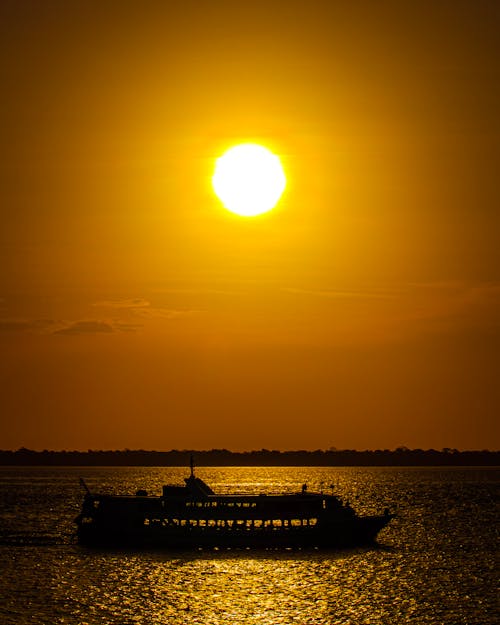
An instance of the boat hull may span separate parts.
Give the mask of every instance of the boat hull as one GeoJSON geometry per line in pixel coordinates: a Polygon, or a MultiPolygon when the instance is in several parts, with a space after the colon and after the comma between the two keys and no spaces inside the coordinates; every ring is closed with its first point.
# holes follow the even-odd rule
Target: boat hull
{"type": "Polygon", "coordinates": [[[361,546],[375,544],[378,533],[391,521],[392,515],[357,517],[347,522],[328,523],[312,527],[286,528],[273,528],[254,530],[250,528],[233,529],[204,527],[179,527],[159,524],[139,527],[122,526],[103,526],[93,523],[79,525],[77,535],[79,544],[94,547],[105,547],[177,550],[204,548],[208,549],[245,548],[267,549],[272,548],[317,548],[322,549],[361,546]]]}

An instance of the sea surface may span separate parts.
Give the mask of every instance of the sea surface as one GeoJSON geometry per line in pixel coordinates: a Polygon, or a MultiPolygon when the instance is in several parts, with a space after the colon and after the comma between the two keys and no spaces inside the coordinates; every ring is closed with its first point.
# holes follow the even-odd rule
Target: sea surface
{"type": "Polygon", "coordinates": [[[159,495],[163,483],[180,483],[188,473],[184,468],[94,468],[0,467],[0,625],[53,624],[85,625],[298,624],[345,625],[378,624],[486,625],[500,623],[498,596],[498,503],[500,468],[199,468],[196,473],[218,492],[297,492],[305,482],[310,490],[330,491],[330,485],[360,513],[382,512],[386,506],[399,515],[379,536],[379,544],[376,548],[335,551],[194,551],[182,553],[96,550],[75,545],[73,518],[79,513],[83,492],[77,479],[82,476],[93,491],[114,493],[135,492],[139,487],[159,495]]]}

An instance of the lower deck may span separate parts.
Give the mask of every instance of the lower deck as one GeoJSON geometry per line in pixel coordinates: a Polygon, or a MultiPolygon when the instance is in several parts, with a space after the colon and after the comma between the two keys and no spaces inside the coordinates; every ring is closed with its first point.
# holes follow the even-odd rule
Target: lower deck
{"type": "Polygon", "coordinates": [[[354,546],[373,543],[378,533],[390,520],[390,515],[376,517],[357,517],[353,519],[324,523],[314,519],[301,520],[295,524],[289,520],[277,519],[264,521],[260,524],[253,521],[239,522],[234,520],[212,521],[175,519],[161,520],[149,519],[141,523],[124,525],[108,523],[82,522],[78,529],[78,539],[81,544],[108,547],[140,547],[176,549],[203,547],[211,548],[254,547],[258,548],[279,547],[314,547],[323,548],[345,546],[354,546]]]}

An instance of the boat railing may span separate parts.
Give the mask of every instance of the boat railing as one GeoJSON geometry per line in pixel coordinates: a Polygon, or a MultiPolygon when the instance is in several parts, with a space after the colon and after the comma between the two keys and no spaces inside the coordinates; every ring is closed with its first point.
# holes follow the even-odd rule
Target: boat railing
{"type": "MultiPolygon", "coordinates": [[[[245,497],[265,496],[270,497],[275,496],[296,496],[304,493],[300,488],[280,489],[251,490],[235,489],[232,485],[225,486],[215,485],[214,491],[216,496],[245,497]]],[[[311,491],[307,491],[307,495],[319,495],[323,493],[311,491]]]]}

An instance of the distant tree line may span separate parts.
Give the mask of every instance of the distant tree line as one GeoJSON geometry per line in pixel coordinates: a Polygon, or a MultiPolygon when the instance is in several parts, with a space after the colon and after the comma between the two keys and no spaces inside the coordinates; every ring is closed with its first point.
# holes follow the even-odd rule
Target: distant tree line
{"type": "Polygon", "coordinates": [[[339,450],[335,449],[307,451],[309,450],[283,451],[263,449],[257,451],[235,452],[226,449],[153,451],[143,450],[99,450],[77,451],[35,451],[23,447],[15,451],[9,450],[0,450],[0,465],[5,466],[179,466],[187,466],[193,454],[196,466],[500,466],[500,451],[483,450],[479,451],[461,451],[449,448],[438,450],[409,449],[405,447],[400,447],[394,450],[339,450]]]}

